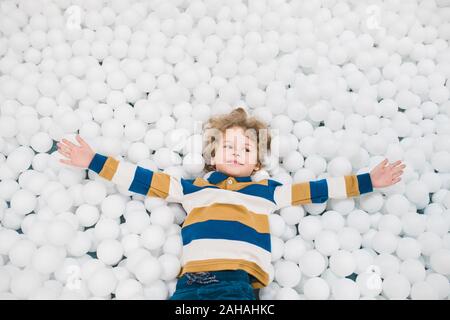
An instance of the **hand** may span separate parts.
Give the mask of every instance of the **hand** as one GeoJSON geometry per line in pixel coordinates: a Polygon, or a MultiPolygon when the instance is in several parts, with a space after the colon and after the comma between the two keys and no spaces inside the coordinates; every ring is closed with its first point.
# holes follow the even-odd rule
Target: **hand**
{"type": "Polygon", "coordinates": [[[57,143],[58,148],[58,152],[70,160],[64,159],[60,159],[60,162],[71,165],[79,167],[87,168],[94,157],[95,153],[87,143],[78,135],[76,135],[76,140],[81,144],[78,146],[69,141],[63,138],[62,141],[57,143]]]}
{"type": "Polygon", "coordinates": [[[406,166],[405,164],[401,164],[400,160],[386,166],[389,160],[385,159],[376,166],[370,173],[370,175],[373,187],[384,187],[392,185],[400,181],[401,179],[400,177],[403,172],[403,170],[406,166]]]}

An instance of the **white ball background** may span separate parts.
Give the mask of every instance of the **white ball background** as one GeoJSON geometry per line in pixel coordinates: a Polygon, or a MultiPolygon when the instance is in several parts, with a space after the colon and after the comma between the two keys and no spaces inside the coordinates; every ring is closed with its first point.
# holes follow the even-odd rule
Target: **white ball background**
{"type": "Polygon", "coordinates": [[[271,215],[273,282],[259,292],[259,299],[449,299],[450,259],[450,46],[450,8],[447,1],[355,1],[317,0],[299,1],[271,0],[75,1],[25,0],[0,2],[0,299],[168,299],[175,289],[182,248],[180,226],[186,215],[180,205],[127,192],[90,171],[61,164],[54,142],[80,134],[97,151],[153,169],[188,178],[204,175],[199,125],[213,115],[227,113],[239,105],[268,123],[275,133],[272,145],[277,154],[255,178],[273,177],[284,184],[368,171],[386,157],[392,162],[401,159],[407,166],[399,184],[359,197],[281,209],[271,215]]]}

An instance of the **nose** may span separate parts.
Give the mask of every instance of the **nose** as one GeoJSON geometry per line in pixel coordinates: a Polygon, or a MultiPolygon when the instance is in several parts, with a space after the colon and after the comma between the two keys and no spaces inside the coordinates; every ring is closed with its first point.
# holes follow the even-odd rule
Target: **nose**
{"type": "Polygon", "coordinates": [[[234,149],[233,148],[233,153],[232,151],[233,156],[238,157],[240,157],[240,152],[238,150],[234,149]]]}

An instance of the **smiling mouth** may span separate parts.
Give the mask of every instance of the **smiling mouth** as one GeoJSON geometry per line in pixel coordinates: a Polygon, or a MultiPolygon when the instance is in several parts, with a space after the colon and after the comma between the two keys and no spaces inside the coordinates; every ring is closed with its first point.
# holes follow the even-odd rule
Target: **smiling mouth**
{"type": "Polygon", "coordinates": [[[232,162],[228,162],[228,164],[237,165],[243,165],[238,162],[234,161],[232,162]]]}

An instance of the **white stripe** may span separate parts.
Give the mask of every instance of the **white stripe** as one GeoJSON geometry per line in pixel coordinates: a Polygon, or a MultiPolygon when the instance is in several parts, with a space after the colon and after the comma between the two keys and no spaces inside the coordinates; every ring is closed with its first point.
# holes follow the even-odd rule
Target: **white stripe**
{"type": "Polygon", "coordinates": [[[282,184],[284,185],[277,186],[275,189],[274,194],[274,198],[278,207],[275,209],[278,209],[292,205],[292,184],[282,184]]]}
{"type": "Polygon", "coordinates": [[[329,198],[340,199],[348,198],[347,197],[345,179],[344,177],[329,177],[325,179],[327,180],[328,192],[329,198]]]}
{"type": "Polygon", "coordinates": [[[246,207],[250,211],[261,214],[269,214],[274,210],[276,206],[272,201],[256,196],[241,193],[236,191],[212,188],[204,188],[204,189],[185,195],[184,194],[182,205],[187,213],[191,212],[193,208],[208,206],[215,203],[222,203],[242,205],[246,207]]]}
{"type": "Polygon", "coordinates": [[[119,163],[116,171],[114,175],[113,174],[112,182],[113,182],[119,185],[127,188],[127,190],[128,190],[133,180],[135,173],[136,169],[136,165],[129,162],[123,161],[119,161],[119,163]]]}
{"type": "Polygon", "coordinates": [[[181,179],[175,176],[168,175],[170,176],[169,194],[166,198],[165,200],[169,202],[176,202],[181,203],[183,198],[183,191],[181,183],[181,179]]]}
{"type": "Polygon", "coordinates": [[[253,262],[260,266],[265,271],[269,273],[270,267],[268,266],[271,261],[271,253],[255,245],[241,241],[216,239],[200,239],[192,241],[183,247],[183,251],[181,259],[181,264],[184,265],[191,261],[211,259],[240,259],[253,262]]]}
{"type": "Polygon", "coordinates": [[[205,175],[204,173],[203,179],[207,180],[213,173],[215,171],[211,171],[207,172],[205,175]]]}

